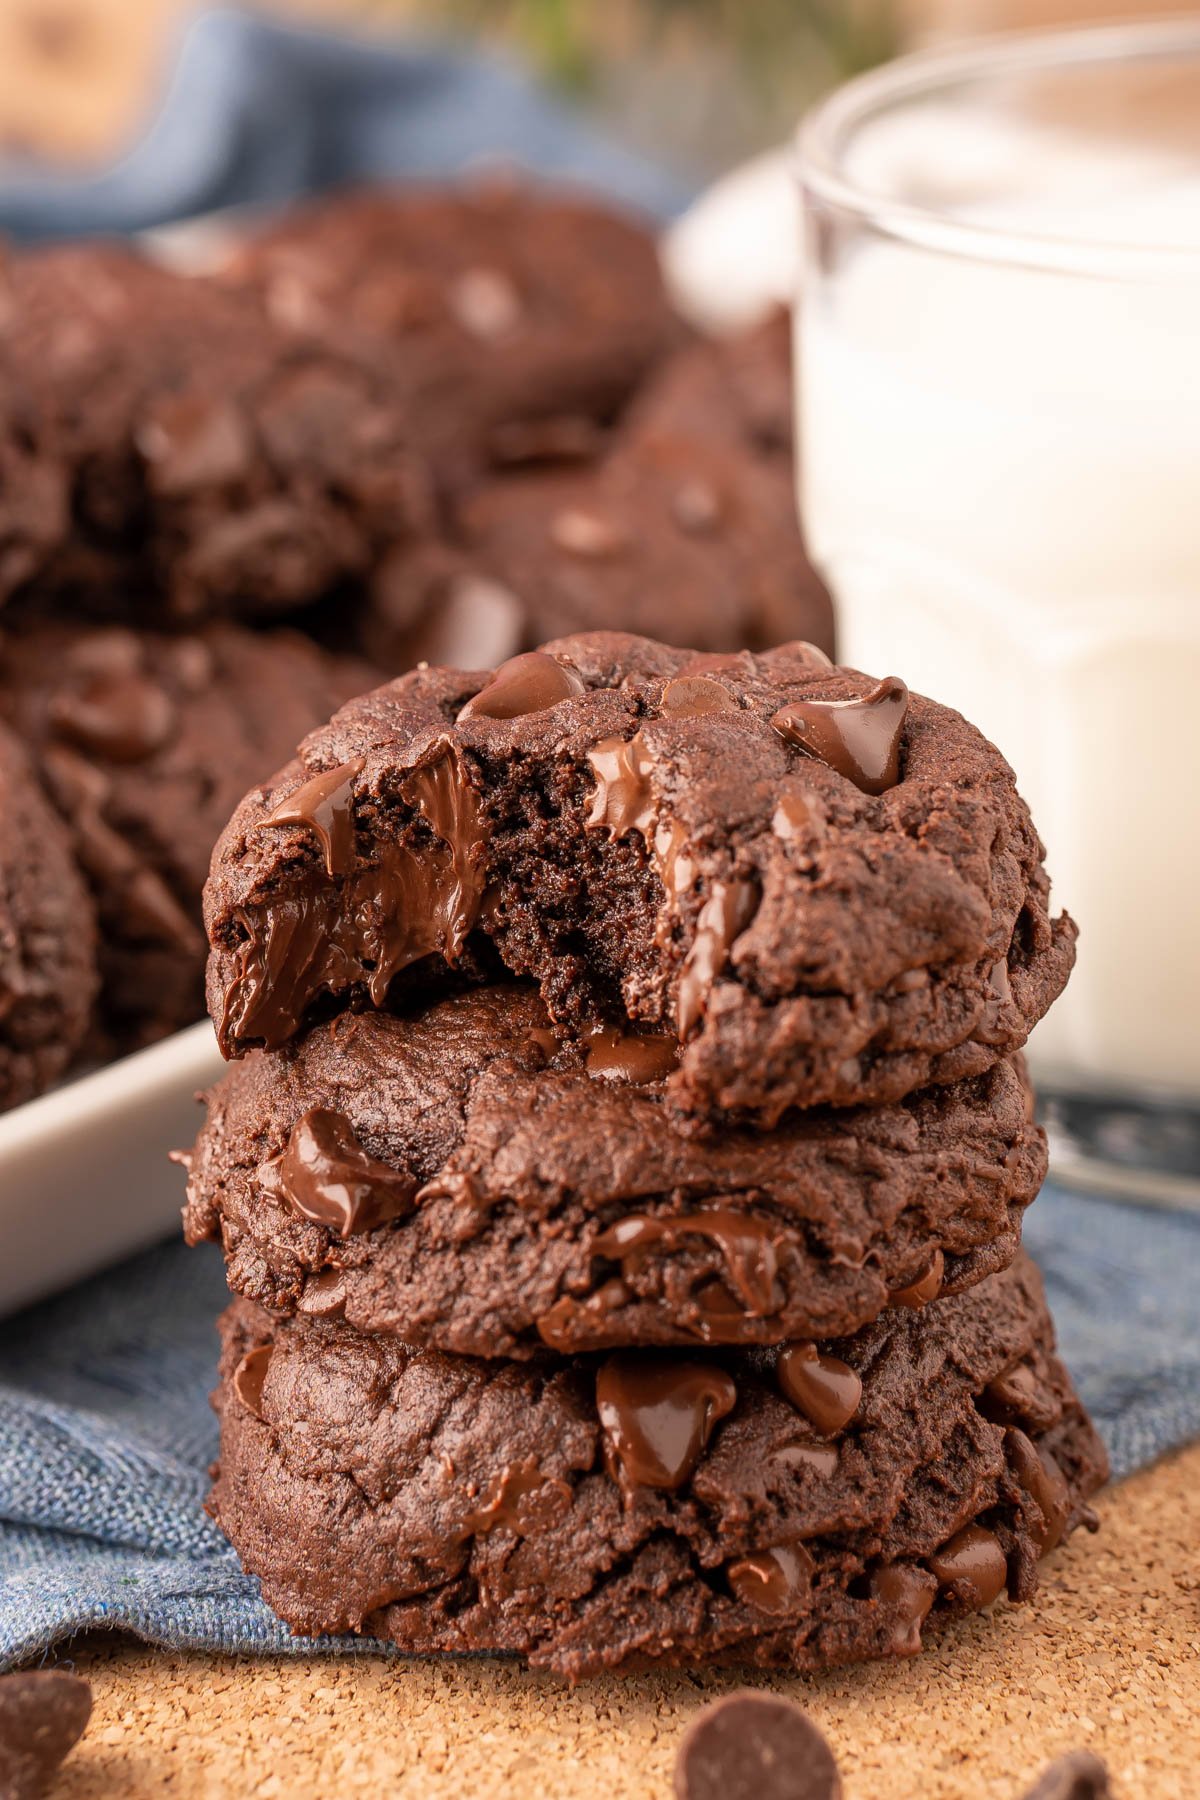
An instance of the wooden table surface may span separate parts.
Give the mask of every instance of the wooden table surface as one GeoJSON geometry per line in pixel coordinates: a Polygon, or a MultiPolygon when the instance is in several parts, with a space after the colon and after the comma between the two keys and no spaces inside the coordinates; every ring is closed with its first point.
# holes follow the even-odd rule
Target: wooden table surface
{"type": "MultiPolygon", "coordinates": [[[[159,1797],[367,1796],[387,1800],[668,1800],[675,1744],[703,1701],[737,1684],[726,1677],[667,1674],[591,1682],[573,1692],[502,1663],[343,1661],[301,1658],[257,1661],[165,1652],[94,1637],[73,1653],[96,1693],[92,1726],[64,1770],[53,1800],[140,1800],[159,1797]]],[[[849,1800],[1018,1800],[1043,1763],[1064,1750],[1088,1745],[1108,1760],[1121,1800],[1195,1800],[1200,1793],[1200,1449],[1199,1444],[1101,1496],[1102,1532],[1094,1539],[1082,1533],[1043,1566],[1044,1586],[1035,1604],[963,1621],[917,1660],[811,1678],[760,1678],[760,1684],[794,1695],[826,1729],[838,1755],[849,1800]]]]}

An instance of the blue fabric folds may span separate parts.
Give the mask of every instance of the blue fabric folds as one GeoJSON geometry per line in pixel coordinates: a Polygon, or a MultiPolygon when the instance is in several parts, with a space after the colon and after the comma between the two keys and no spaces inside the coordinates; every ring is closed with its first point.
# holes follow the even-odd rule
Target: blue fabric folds
{"type": "MultiPolygon", "coordinates": [[[[30,1659],[85,1628],[124,1628],[161,1645],[254,1653],[377,1648],[357,1640],[297,1640],[276,1620],[201,1507],[217,1436],[207,1398],[216,1365],[215,1317],[227,1300],[219,1252],[168,1244],[0,1325],[0,1666],[30,1659]]],[[[1027,1216],[1026,1241],[1043,1267],[1063,1353],[1112,1453],[1115,1475],[1124,1474],[1200,1433],[1200,1312],[1195,1297],[1200,1258],[1200,1217],[1152,1211],[1048,1187],[1027,1216]]]]}

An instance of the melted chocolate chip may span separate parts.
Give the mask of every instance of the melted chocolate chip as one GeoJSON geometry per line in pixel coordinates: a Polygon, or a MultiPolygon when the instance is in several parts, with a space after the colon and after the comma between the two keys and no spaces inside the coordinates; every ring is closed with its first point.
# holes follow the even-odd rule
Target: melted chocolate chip
{"type": "Polygon", "coordinates": [[[977,1404],[983,1416],[995,1424],[1031,1426],[1038,1431],[1046,1430],[1057,1421],[1061,1411],[1060,1403],[1027,1365],[1019,1364],[995,1379],[986,1386],[977,1404]]]}
{"type": "Polygon", "coordinates": [[[586,1069],[594,1077],[640,1085],[651,1084],[665,1079],[677,1065],[680,1045],[673,1037],[621,1033],[616,1027],[599,1027],[589,1034],[586,1051],[586,1069]]]}
{"type": "Polygon", "coordinates": [[[148,466],[149,485],[161,496],[180,496],[227,485],[243,477],[257,454],[247,423],[233,405],[218,395],[186,392],[165,397],[156,403],[137,431],[137,447],[148,466]]]}
{"type": "Polygon", "coordinates": [[[459,960],[468,934],[479,914],[484,882],[481,852],[486,837],[476,795],[461,760],[443,741],[406,778],[407,796],[441,842],[418,849],[397,841],[384,842],[378,863],[342,878],[339,886],[316,885],[256,909],[239,909],[234,918],[245,934],[225,996],[219,1039],[226,1052],[233,1037],[258,1041],[276,1049],[296,1034],[311,1004],[326,992],[343,992],[361,982],[377,1007],[383,1005],[394,976],[426,955],[439,954],[453,965],[459,960]]]}
{"type": "Polygon", "coordinates": [[[626,546],[627,540],[623,531],[610,521],[594,513],[572,508],[559,513],[550,524],[550,536],[555,546],[571,555],[587,560],[605,559],[619,554],[626,546]]]}
{"type": "Polygon", "coordinates": [[[692,1723],[681,1742],[674,1771],[675,1800],[841,1800],[842,1788],[834,1756],[821,1733],[796,1704],[780,1697],[748,1690],[728,1696],[706,1707],[692,1723]]]}
{"type": "Polygon", "coordinates": [[[304,1315],[328,1319],[335,1319],[344,1316],[346,1302],[346,1291],[344,1275],[341,1269],[330,1266],[308,1279],[297,1301],[297,1310],[304,1315]]]}
{"type": "Polygon", "coordinates": [[[232,1379],[233,1390],[240,1404],[256,1417],[262,1419],[262,1395],[274,1347],[268,1344],[253,1349],[244,1355],[237,1366],[232,1379]]]}
{"type": "Polygon", "coordinates": [[[144,761],[167,742],[176,728],[175,708],[164,690],[142,673],[123,671],[99,671],[51,697],[48,714],[56,735],[88,754],[120,765],[144,761]]]}
{"type": "Polygon", "coordinates": [[[918,1311],[938,1297],[941,1290],[944,1274],[944,1256],[940,1248],[935,1251],[927,1270],[915,1280],[900,1289],[894,1290],[889,1294],[889,1304],[918,1311]]]}
{"type": "Polygon", "coordinates": [[[510,334],[520,322],[523,310],[520,297],[512,282],[502,271],[486,267],[466,269],[447,289],[447,300],[451,311],[458,322],[470,335],[486,341],[492,341],[510,334]]]}
{"type": "Polygon", "coordinates": [[[774,834],[785,841],[791,841],[803,836],[822,824],[813,806],[806,797],[794,792],[786,792],[779,798],[772,820],[772,829],[774,834]]]}
{"type": "Polygon", "coordinates": [[[697,1334],[711,1342],[736,1342],[745,1336],[745,1312],[760,1318],[777,1310],[781,1299],[777,1286],[776,1228],[761,1218],[731,1209],[717,1207],[692,1214],[673,1216],[630,1215],[598,1235],[593,1246],[594,1254],[621,1260],[627,1277],[633,1275],[641,1258],[660,1246],[672,1251],[689,1236],[707,1238],[722,1254],[740,1305],[722,1318],[710,1301],[697,1323],[697,1334]]]}
{"type": "Polygon", "coordinates": [[[672,717],[698,717],[739,710],[736,700],[722,684],[705,676],[681,676],[669,682],[664,689],[660,701],[660,712],[672,717]]]}
{"type": "Polygon", "coordinates": [[[611,738],[599,741],[587,755],[596,777],[597,785],[587,823],[589,827],[605,827],[615,840],[633,829],[647,837],[654,825],[654,802],[649,777],[654,762],[639,733],[631,739],[611,738]]]}
{"type": "Polygon", "coordinates": [[[1007,1560],[1003,1549],[995,1534],[976,1524],[970,1524],[961,1530],[929,1558],[929,1565],[942,1587],[952,1589],[956,1596],[974,1608],[988,1607],[1007,1585],[1007,1560]]]}
{"type": "Polygon", "coordinates": [[[642,1354],[612,1356],[601,1368],[597,1377],[597,1406],[601,1424],[621,1477],[629,1484],[668,1490],[679,1489],[695,1470],[716,1424],[732,1410],[737,1396],[733,1378],[715,1365],[642,1354]]]}
{"type": "MultiPolygon", "coordinates": [[[[739,1301],[739,1308],[733,1310],[737,1328],[743,1321],[743,1311],[760,1318],[778,1310],[781,1297],[774,1281],[779,1261],[775,1252],[775,1228],[766,1220],[722,1206],[712,1206],[709,1210],[656,1219],[647,1213],[634,1213],[602,1232],[592,1247],[597,1255],[621,1259],[627,1277],[634,1273],[641,1257],[659,1246],[675,1250],[686,1237],[703,1237],[719,1248],[739,1301]]],[[[736,1343],[741,1332],[726,1333],[710,1304],[706,1319],[700,1320],[700,1335],[718,1343],[736,1343]]]]}
{"type": "Polygon", "coordinates": [[[464,1517],[460,1534],[463,1538],[485,1534],[497,1528],[506,1528],[521,1534],[536,1528],[543,1528],[562,1516],[571,1503],[571,1490],[566,1482],[545,1476],[536,1461],[531,1459],[517,1466],[504,1468],[492,1482],[485,1497],[464,1517]]]}
{"type": "Polygon", "coordinates": [[[841,701],[810,699],[793,702],[776,712],[770,723],[781,736],[848,779],[864,792],[876,796],[897,785],[900,778],[900,744],[908,707],[908,689],[897,677],[887,677],[864,697],[841,701]]]}
{"type": "Polygon", "coordinates": [[[1112,1791],[1106,1766],[1098,1757],[1085,1750],[1078,1750],[1056,1759],[1044,1772],[1026,1796],[1026,1800],[1112,1800],[1112,1791]]]}
{"type": "Polygon", "coordinates": [[[686,958],[679,982],[677,1000],[677,1026],[680,1039],[685,1038],[703,1016],[712,985],[725,968],[734,941],[750,923],[758,903],[758,890],[754,881],[739,878],[724,882],[716,882],[700,911],[693,941],[686,958]]]}
{"type": "Polygon", "coordinates": [[[915,1655],[921,1650],[921,1627],[933,1603],[936,1593],[935,1577],[913,1564],[894,1563],[879,1568],[871,1578],[871,1593],[889,1620],[889,1638],[885,1653],[901,1656],[915,1655]]]}
{"type": "Polygon", "coordinates": [[[780,1353],[776,1366],[777,1378],[784,1393],[822,1435],[831,1436],[843,1429],[855,1415],[862,1397],[862,1382],[857,1372],[844,1362],[819,1350],[812,1342],[798,1342],[786,1346],[780,1353]]]}
{"type": "Polygon", "coordinates": [[[354,803],[354,781],[363,769],[363,759],[355,759],[316,775],[276,804],[261,822],[260,829],[284,824],[299,825],[312,830],[321,843],[327,873],[332,877],[348,874],[353,867],[355,855],[354,803]]]}
{"type": "Polygon", "coordinates": [[[358,1141],[350,1121],[341,1112],[316,1107],[305,1114],[292,1129],[284,1153],[259,1167],[259,1181],[266,1192],[286,1200],[300,1217],[325,1226],[342,1237],[366,1233],[411,1211],[418,1182],[408,1170],[399,1171],[370,1156],[358,1141]]]}
{"type": "Polygon", "coordinates": [[[694,885],[698,871],[695,858],[691,851],[687,830],[679,820],[664,820],[659,822],[654,831],[654,856],[660,879],[668,896],[674,899],[691,890],[694,885]]]}
{"type": "Polygon", "coordinates": [[[802,1543],[778,1545],[729,1564],[726,1572],[730,1587],[738,1598],[756,1610],[773,1617],[793,1615],[804,1608],[810,1594],[814,1567],[813,1559],[802,1543]]]}
{"type": "Polygon", "coordinates": [[[484,687],[462,707],[458,715],[459,722],[482,718],[507,720],[540,712],[586,692],[586,684],[574,664],[536,650],[514,656],[498,668],[484,687]]]}
{"type": "Polygon", "coordinates": [[[49,1793],[52,1778],[86,1728],[92,1711],[92,1694],[88,1682],[64,1670],[54,1669],[0,1675],[0,1792],[6,1800],[37,1800],[49,1793]]]}
{"type": "Polygon", "coordinates": [[[1032,1500],[1041,1518],[1041,1524],[1029,1520],[1030,1532],[1041,1555],[1054,1549],[1061,1540],[1070,1514],[1071,1500],[1069,1486],[1053,1457],[1048,1451],[1040,1450],[1020,1428],[1010,1428],[1005,1432],[1004,1447],[1006,1460],[1018,1484],[1032,1500]]]}
{"type": "Polygon", "coordinates": [[[721,523],[724,510],[721,495],[710,483],[697,479],[686,482],[677,489],[671,499],[671,514],[681,530],[691,535],[708,535],[716,531],[721,523]]]}

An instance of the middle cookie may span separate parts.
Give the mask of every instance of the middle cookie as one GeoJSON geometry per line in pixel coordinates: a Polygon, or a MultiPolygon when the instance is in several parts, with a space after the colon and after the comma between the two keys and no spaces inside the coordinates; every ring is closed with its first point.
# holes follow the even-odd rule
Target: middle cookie
{"type": "Polygon", "coordinates": [[[598,1033],[587,1044],[559,1044],[535,991],[506,984],[453,995],[414,1017],[348,1014],[313,1029],[290,1051],[249,1055],[208,1095],[209,1117],[192,1154],[185,1223],[188,1240],[223,1239],[233,1289],[276,1313],[343,1317],[355,1327],[466,1355],[523,1356],[546,1344],[562,1353],[634,1345],[749,1345],[850,1334],[895,1304],[915,1306],[968,1287],[1013,1260],[1023,1212],[1045,1177],[1046,1152],[1020,1058],[999,1062],[983,1076],[919,1092],[889,1107],[792,1113],[770,1134],[733,1129],[714,1139],[687,1134],[663,1098],[671,1051],[661,1039],[598,1033]]]}

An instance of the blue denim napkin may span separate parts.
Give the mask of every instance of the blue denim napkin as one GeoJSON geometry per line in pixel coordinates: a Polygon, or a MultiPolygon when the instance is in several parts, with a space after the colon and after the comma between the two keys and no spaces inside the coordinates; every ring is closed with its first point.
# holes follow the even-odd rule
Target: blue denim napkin
{"type": "MultiPolygon", "coordinates": [[[[150,1252],[0,1326],[0,1666],[28,1660],[85,1629],[121,1627],[162,1646],[243,1652],[360,1652],[380,1646],[353,1639],[296,1640],[270,1612],[201,1506],[217,1435],[207,1398],[216,1365],[215,1317],[227,1300],[219,1252],[173,1244],[150,1252]]],[[[1137,1208],[1048,1187],[1027,1216],[1026,1240],[1044,1271],[1063,1351],[1121,1475],[1200,1433],[1200,1311],[1195,1300],[1200,1258],[1200,1217],[1137,1208]]]]}

